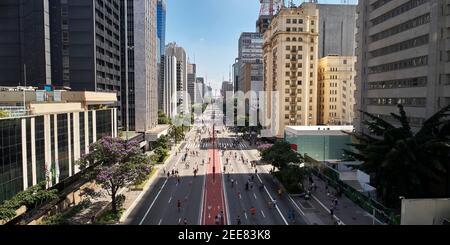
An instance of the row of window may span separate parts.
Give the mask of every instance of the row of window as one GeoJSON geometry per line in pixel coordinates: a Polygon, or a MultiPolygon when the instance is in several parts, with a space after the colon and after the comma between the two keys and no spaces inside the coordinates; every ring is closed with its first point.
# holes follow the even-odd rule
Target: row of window
{"type": "Polygon", "coordinates": [[[425,3],[429,2],[429,0],[411,0],[406,3],[401,5],[386,13],[376,18],[371,21],[374,26],[384,22],[399,15],[419,6],[425,3]]]}
{"type": "Polygon", "coordinates": [[[420,56],[422,57],[417,57],[399,61],[381,65],[370,67],[369,68],[369,74],[381,73],[386,72],[398,70],[411,68],[423,66],[428,65],[428,56],[420,56]]]}
{"type": "Polygon", "coordinates": [[[427,85],[428,78],[426,77],[414,77],[416,78],[399,79],[395,80],[381,81],[369,82],[368,85],[369,89],[388,89],[401,88],[422,87],[426,87],[427,85]]]}
{"type": "Polygon", "coordinates": [[[375,34],[371,36],[371,41],[374,42],[384,39],[397,34],[408,30],[430,22],[430,14],[428,13],[426,14],[418,17],[398,25],[388,29],[375,34]]]}
{"type": "Polygon", "coordinates": [[[370,53],[372,57],[377,57],[386,55],[413,48],[425,45],[429,43],[429,34],[412,39],[408,40],[398,43],[385,47],[375,50],[371,52],[370,53]]]}
{"type": "Polygon", "coordinates": [[[389,106],[393,106],[401,104],[402,105],[412,107],[422,107],[426,106],[426,103],[427,99],[425,98],[368,98],[368,104],[370,105],[389,106]]]}

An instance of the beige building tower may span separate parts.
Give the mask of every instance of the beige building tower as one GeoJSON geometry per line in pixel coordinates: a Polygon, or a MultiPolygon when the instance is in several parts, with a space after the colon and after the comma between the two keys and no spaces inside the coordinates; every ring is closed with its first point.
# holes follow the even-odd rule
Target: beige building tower
{"type": "Polygon", "coordinates": [[[271,132],[274,136],[283,137],[285,127],[289,125],[317,125],[317,102],[318,54],[318,40],[319,26],[318,24],[319,12],[315,4],[305,4],[300,7],[296,7],[282,8],[279,13],[275,16],[264,36],[264,88],[266,92],[264,109],[265,113],[263,123],[266,128],[271,130],[271,132]]]}
{"type": "Polygon", "coordinates": [[[356,57],[352,56],[328,56],[319,60],[319,105],[318,122],[322,125],[349,125],[353,124],[355,99],[355,85],[354,78],[356,74],[354,67],[355,67],[356,57]]]}

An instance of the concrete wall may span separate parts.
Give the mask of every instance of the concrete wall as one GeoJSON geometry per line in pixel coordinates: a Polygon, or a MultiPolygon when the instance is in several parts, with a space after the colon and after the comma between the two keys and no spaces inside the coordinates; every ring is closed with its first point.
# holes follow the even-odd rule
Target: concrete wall
{"type": "Polygon", "coordinates": [[[441,225],[444,219],[450,219],[450,199],[403,199],[401,206],[401,225],[441,225]]]}

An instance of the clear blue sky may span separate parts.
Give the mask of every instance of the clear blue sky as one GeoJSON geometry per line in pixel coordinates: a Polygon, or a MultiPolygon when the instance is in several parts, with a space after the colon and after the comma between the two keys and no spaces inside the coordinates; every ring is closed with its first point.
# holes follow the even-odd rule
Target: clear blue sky
{"type": "MultiPolygon", "coordinates": [[[[212,83],[213,88],[217,89],[221,86],[222,79],[228,80],[230,68],[237,56],[238,40],[241,32],[249,32],[256,31],[256,23],[259,13],[259,0],[167,0],[167,30],[166,43],[174,41],[184,48],[191,61],[196,63],[198,76],[207,76],[212,83]]],[[[323,0],[319,3],[341,3],[341,0],[323,0]]],[[[295,0],[296,4],[303,1],[295,0]]],[[[350,0],[350,2],[356,3],[356,0],[350,0]]]]}

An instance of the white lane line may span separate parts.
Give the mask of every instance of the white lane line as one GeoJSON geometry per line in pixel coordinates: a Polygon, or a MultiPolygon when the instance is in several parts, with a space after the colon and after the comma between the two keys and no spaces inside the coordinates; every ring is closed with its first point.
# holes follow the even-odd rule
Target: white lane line
{"type": "Polygon", "coordinates": [[[170,205],[172,198],[171,196],[168,202],[170,205]]]}
{"type": "MultiPolygon", "coordinates": [[[[166,185],[169,179],[166,179],[163,185],[160,189],[155,198],[152,202],[150,206],[146,212],[144,216],[140,222],[139,225],[142,225],[144,221],[148,215],[153,206],[158,198],[162,191],[166,185]]],[[[181,156],[176,162],[174,166],[175,168],[178,165],[181,159],[181,156]]]]}
{"type": "MultiPolygon", "coordinates": [[[[225,207],[224,213],[225,212],[227,217],[225,226],[230,224],[230,217],[228,200],[226,188],[225,183],[225,173],[222,171],[221,170],[222,175],[221,176],[222,182],[223,196],[223,200],[225,207]]],[[[222,170],[223,167],[222,159],[220,156],[220,152],[218,149],[217,152],[219,156],[218,158],[220,166],[219,164],[219,166],[222,170]]]]}
{"type": "Polygon", "coordinates": [[[302,210],[293,199],[289,194],[288,196],[289,198],[294,205],[299,210],[304,217],[305,215],[305,214],[302,210]]]}
{"type": "Polygon", "coordinates": [[[163,185],[160,189],[155,198],[146,212],[144,216],[140,222],[139,225],[142,225],[148,214],[152,208],[158,198],[168,181],[168,180],[167,178],[163,185]]]}
{"type": "Polygon", "coordinates": [[[255,193],[253,193],[255,199],[257,199],[257,197],[255,193]]]}
{"type": "Polygon", "coordinates": [[[266,217],[263,211],[261,209],[261,212],[264,218],[266,218],[266,217]]]}
{"type": "Polygon", "coordinates": [[[245,211],[244,213],[245,219],[248,219],[247,213],[245,211]]]}
{"type": "MultiPolygon", "coordinates": [[[[330,212],[330,210],[318,199],[313,195],[310,195],[328,212],[329,214],[330,212]]],[[[332,216],[339,222],[337,223],[341,223],[339,224],[344,225],[346,224],[335,215],[332,216]]]]}
{"type": "MultiPolygon", "coordinates": [[[[287,224],[288,226],[288,223],[286,219],[283,215],[281,211],[280,210],[278,205],[276,205],[276,208],[278,212],[283,220],[286,226],[287,224]]],[[[273,203],[274,200],[270,194],[266,186],[264,184],[264,188],[266,192],[273,203]]],[[[257,176],[261,183],[263,183],[258,173],[257,176]]]]}
{"type": "MultiPolygon", "coordinates": [[[[289,225],[289,224],[284,216],[280,210],[278,205],[276,205],[276,208],[279,214],[283,220],[285,224],[285,225],[289,225]]],[[[274,199],[270,194],[266,186],[264,184],[264,189],[272,202],[274,201],[274,199]]],[[[263,182],[261,178],[260,178],[259,174],[256,174],[257,177],[262,184],[263,182]]],[[[241,150],[241,152],[244,156],[245,152],[241,150]]],[[[247,153],[247,157],[249,156],[247,153]]]]}
{"type": "Polygon", "coordinates": [[[205,201],[206,184],[206,168],[204,168],[204,172],[203,185],[202,193],[199,216],[199,221],[198,219],[199,225],[202,225],[204,203],[205,201]]]}
{"type": "Polygon", "coordinates": [[[160,225],[161,225],[163,219],[160,219],[159,223],[157,224],[160,225]]]}
{"type": "Polygon", "coordinates": [[[178,223],[179,225],[181,221],[181,218],[179,218],[178,223]]]}

